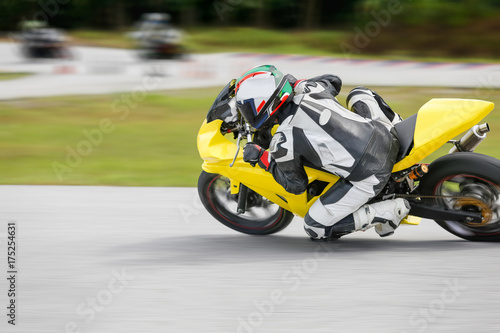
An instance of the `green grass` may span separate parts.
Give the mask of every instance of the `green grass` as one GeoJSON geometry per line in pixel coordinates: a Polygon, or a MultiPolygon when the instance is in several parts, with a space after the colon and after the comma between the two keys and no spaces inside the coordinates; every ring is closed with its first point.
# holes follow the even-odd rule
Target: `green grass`
{"type": "Polygon", "coordinates": [[[25,77],[33,74],[29,73],[6,73],[0,72],[0,81],[5,80],[10,80],[25,77]]]}
{"type": "Polygon", "coordinates": [[[112,31],[90,30],[76,30],[68,32],[71,38],[71,43],[74,44],[88,46],[113,47],[114,48],[134,48],[134,40],[127,36],[127,31],[112,31]]]}
{"type": "MultiPolygon", "coordinates": [[[[127,117],[121,118],[123,109],[114,109],[113,104],[121,95],[76,96],[41,98],[5,101],[0,103],[0,184],[66,184],[99,185],[166,186],[195,186],[202,162],[196,148],[197,131],[220,88],[172,91],[150,94],[133,109],[127,117]],[[71,168],[71,172],[63,173],[61,183],[53,169],[53,162],[66,166],[67,148],[73,149],[82,148],[88,140],[81,131],[95,131],[103,119],[108,119],[115,128],[108,133],[104,133],[100,144],[92,144],[90,153],[82,157],[81,163],[71,168]]],[[[418,88],[393,88],[381,87],[376,89],[391,105],[405,117],[412,114],[429,99],[436,97],[476,98],[474,89],[418,88]]],[[[494,111],[487,118],[493,131],[477,151],[500,158],[498,143],[500,139],[500,113],[494,111]]],[[[499,91],[492,91],[490,100],[500,104],[499,91]]],[[[447,146],[426,161],[445,153],[451,147],[447,146]]],[[[345,86],[339,100],[343,103],[349,88],[345,86]]]]}
{"type": "Polygon", "coordinates": [[[122,113],[113,112],[113,102],[121,95],[61,97],[7,101],[0,103],[0,171],[2,184],[102,184],[113,185],[178,186],[193,185],[199,173],[201,162],[196,149],[196,134],[206,113],[219,89],[207,89],[200,91],[178,92],[151,94],[138,104],[125,119],[121,119],[122,113]],[[115,125],[114,130],[103,135],[102,144],[92,145],[92,151],[70,172],[63,174],[63,182],[59,181],[51,165],[56,162],[66,166],[67,148],[75,149],[89,141],[81,131],[95,131],[102,120],[108,118],[115,125]]]}
{"type": "Polygon", "coordinates": [[[253,52],[262,53],[285,54],[330,55],[340,53],[339,44],[346,35],[344,32],[334,31],[289,31],[267,30],[251,28],[243,28],[234,27],[230,28],[193,29],[187,32],[186,37],[186,45],[188,49],[197,52],[253,52]]]}
{"type": "MultiPolygon", "coordinates": [[[[324,55],[328,55],[339,51],[338,45],[346,34],[338,31],[313,31],[309,32],[268,30],[252,28],[226,27],[228,28],[195,28],[185,31],[185,45],[189,52],[200,53],[231,52],[255,52],[324,55]]],[[[70,31],[73,43],[81,45],[127,48],[134,48],[134,40],[127,36],[127,31],[107,31],[85,30],[70,31]]]]}

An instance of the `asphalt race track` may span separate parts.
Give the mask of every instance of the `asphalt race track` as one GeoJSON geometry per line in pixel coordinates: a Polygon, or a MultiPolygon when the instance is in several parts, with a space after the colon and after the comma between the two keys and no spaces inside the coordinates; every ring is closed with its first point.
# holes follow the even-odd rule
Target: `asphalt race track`
{"type": "Polygon", "coordinates": [[[280,234],[264,237],[240,235],[218,223],[202,209],[195,188],[182,188],[35,186],[0,186],[0,261],[6,273],[7,222],[15,220],[17,229],[17,323],[15,327],[7,324],[7,281],[2,278],[0,299],[3,311],[0,332],[121,332],[354,332],[499,332],[500,286],[500,257],[498,245],[463,241],[446,232],[430,221],[423,221],[421,226],[403,226],[390,238],[382,239],[372,230],[346,237],[335,243],[320,244],[309,241],[302,229],[302,220],[298,218],[280,234]]]}

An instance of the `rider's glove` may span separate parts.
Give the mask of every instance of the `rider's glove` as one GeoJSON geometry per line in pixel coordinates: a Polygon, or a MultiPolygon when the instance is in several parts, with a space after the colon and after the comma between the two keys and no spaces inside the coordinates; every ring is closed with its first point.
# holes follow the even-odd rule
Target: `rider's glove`
{"type": "Polygon", "coordinates": [[[251,143],[247,143],[244,148],[243,153],[243,160],[249,163],[253,166],[258,163],[261,168],[268,170],[270,163],[270,155],[268,151],[263,149],[259,146],[255,144],[251,143]]]}

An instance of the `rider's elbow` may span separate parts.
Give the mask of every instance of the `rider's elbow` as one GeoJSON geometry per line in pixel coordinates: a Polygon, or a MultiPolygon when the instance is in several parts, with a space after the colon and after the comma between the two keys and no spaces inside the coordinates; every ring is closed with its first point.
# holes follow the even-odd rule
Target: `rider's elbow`
{"type": "Polygon", "coordinates": [[[302,182],[292,182],[288,184],[285,186],[285,190],[290,193],[297,195],[299,195],[305,192],[307,188],[308,183],[307,182],[300,181],[302,182]]]}

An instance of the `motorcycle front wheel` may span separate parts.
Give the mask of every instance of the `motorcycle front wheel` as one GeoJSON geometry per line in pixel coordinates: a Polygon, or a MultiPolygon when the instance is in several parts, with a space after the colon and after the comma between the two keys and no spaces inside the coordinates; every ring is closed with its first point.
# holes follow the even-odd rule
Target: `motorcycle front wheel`
{"type": "Polygon", "coordinates": [[[424,176],[419,185],[419,192],[424,195],[432,195],[437,197],[432,199],[433,203],[450,210],[459,210],[482,213],[483,223],[470,223],[453,221],[435,220],[442,228],[457,236],[470,241],[483,241],[500,242],[500,161],[490,156],[467,152],[445,155],[429,165],[429,173],[424,176]]]}
{"type": "Polygon", "coordinates": [[[275,233],[282,230],[289,225],[294,216],[292,213],[275,204],[251,190],[248,191],[247,198],[247,208],[244,214],[238,214],[237,209],[238,195],[231,194],[230,181],[229,179],[218,174],[213,174],[203,171],[200,176],[198,182],[198,192],[202,203],[209,213],[220,222],[226,226],[232,229],[243,233],[255,235],[265,235],[275,233]]]}

